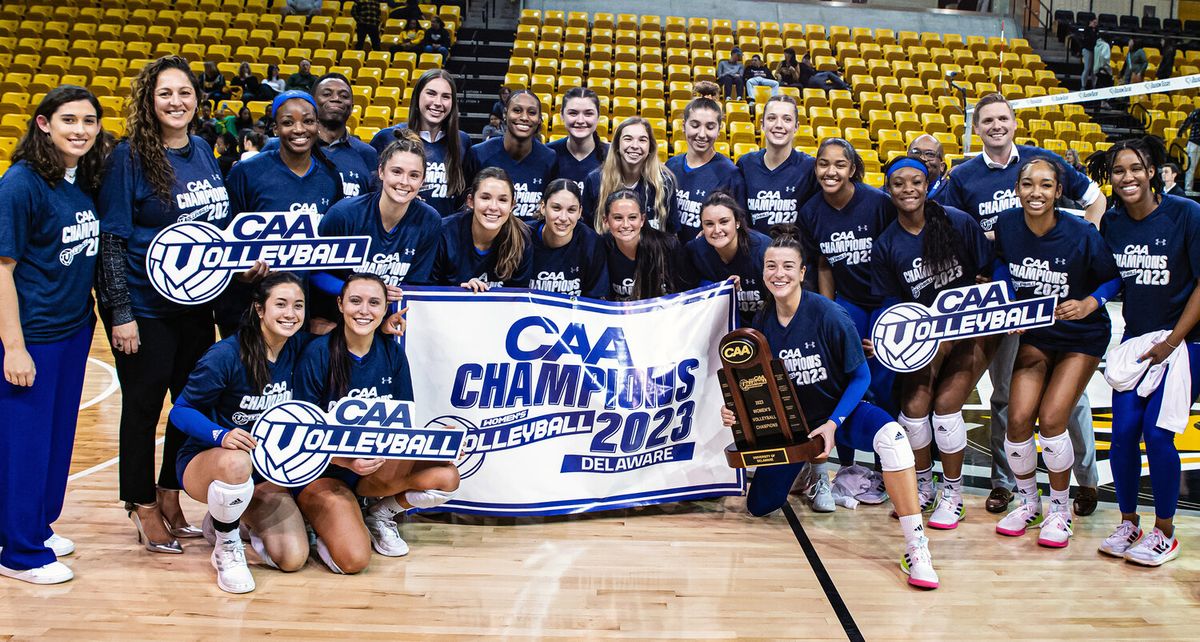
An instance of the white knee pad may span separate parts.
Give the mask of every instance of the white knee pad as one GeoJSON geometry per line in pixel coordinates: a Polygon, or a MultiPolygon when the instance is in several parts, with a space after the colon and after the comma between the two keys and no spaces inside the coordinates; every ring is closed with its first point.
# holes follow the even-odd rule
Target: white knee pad
{"type": "Polygon", "coordinates": [[[214,520],[225,523],[232,523],[237,521],[248,507],[255,491],[253,481],[248,480],[240,484],[229,484],[215,479],[209,486],[207,495],[208,509],[214,520]]]}
{"type": "Polygon", "coordinates": [[[1051,437],[1039,436],[1043,459],[1049,472],[1061,473],[1070,470],[1074,462],[1074,453],[1069,433],[1065,432],[1057,436],[1051,437]]]}
{"type": "Polygon", "coordinates": [[[410,490],[405,492],[404,496],[406,501],[415,508],[420,508],[424,509],[436,507],[448,501],[455,495],[455,491],[445,491],[432,489],[430,490],[410,490]]]}
{"type": "Polygon", "coordinates": [[[1026,477],[1035,472],[1037,451],[1033,437],[1026,441],[1019,443],[1012,442],[1006,438],[1004,442],[1005,453],[1012,472],[1019,477],[1026,477]]]}
{"type": "Polygon", "coordinates": [[[931,442],[933,438],[933,434],[930,420],[928,416],[918,419],[911,418],[902,413],[898,416],[898,422],[905,430],[912,450],[922,449],[928,446],[931,442]]]}
{"type": "Polygon", "coordinates": [[[915,467],[915,460],[910,441],[902,427],[897,422],[889,422],[878,430],[873,440],[873,449],[879,457],[882,469],[886,472],[895,472],[915,467]]]}
{"type": "Polygon", "coordinates": [[[933,414],[934,435],[940,452],[944,454],[952,454],[960,452],[965,449],[967,442],[966,426],[961,412],[944,415],[933,414]]]}

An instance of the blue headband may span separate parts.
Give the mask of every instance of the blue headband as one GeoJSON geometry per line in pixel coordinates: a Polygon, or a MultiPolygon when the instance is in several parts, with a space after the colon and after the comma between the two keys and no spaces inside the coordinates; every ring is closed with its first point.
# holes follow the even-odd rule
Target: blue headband
{"type": "Polygon", "coordinates": [[[903,157],[891,165],[888,169],[886,174],[886,178],[890,178],[897,170],[904,168],[911,168],[916,169],[926,176],[928,176],[928,169],[923,162],[909,157],[903,157]]]}
{"type": "Polygon", "coordinates": [[[299,90],[287,90],[277,95],[272,102],[271,109],[271,117],[275,118],[277,112],[282,105],[289,100],[298,99],[306,101],[313,106],[315,112],[318,109],[314,99],[309,93],[299,90]]]}

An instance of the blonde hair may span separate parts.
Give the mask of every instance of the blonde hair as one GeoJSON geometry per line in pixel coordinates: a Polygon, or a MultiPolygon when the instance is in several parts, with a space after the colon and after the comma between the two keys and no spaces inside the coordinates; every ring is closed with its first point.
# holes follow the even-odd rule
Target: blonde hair
{"type": "MultiPolygon", "coordinates": [[[[601,180],[598,200],[598,204],[603,205],[609,196],[622,188],[622,168],[624,162],[619,151],[620,139],[625,129],[631,126],[640,125],[644,127],[649,139],[649,148],[646,159],[642,163],[640,180],[646,182],[648,186],[654,190],[655,198],[653,206],[653,213],[659,229],[666,229],[669,210],[669,199],[675,195],[666,193],[666,184],[662,174],[667,171],[659,159],[657,152],[658,146],[652,129],[648,121],[641,117],[631,117],[621,122],[615,130],[611,139],[612,146],[601,167],[601,180]]],[[[603,216],[596,216],[595,226],[598,233],[605,232],[603,216]]]]}

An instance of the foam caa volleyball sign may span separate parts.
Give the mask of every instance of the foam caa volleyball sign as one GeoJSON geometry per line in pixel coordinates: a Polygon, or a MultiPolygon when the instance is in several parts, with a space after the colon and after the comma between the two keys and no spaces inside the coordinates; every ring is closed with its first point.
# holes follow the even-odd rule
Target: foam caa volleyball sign
{"type": "Polygon", "coordinates": [[[151,283],[162,296],[179,304],[199,304],[213,300],[222,292],[236,273],[250,269],[258,261],[265,261],[272,269],[281,271],[354,269],[365,261],[370,241],[369,237],[319,237],[316,230],[321,216],[307,212],[280,212],[276,213],[243,213],[234,219],[226,231],[207,222],[191,221],[176,223],[161,230],[152,241],[147,252],[146,267],[151,283]]]}
{"type": "Polygon", "coordinates": [[[454,499],[440,508],[479,514],[532,515],[562,514],[742,493],[743,475],[726,464],[724,450],[732,439],[719,420],[723,400],[716,375],[718,340],[732,328],[733,285],[723,283],[668,297],[628,303],[603,302],[532,291],[499,289],[480,294],[457,289],[405,287],[409,326],[403,340],[411,363],[422,365],[412,384],[423,415],[417,423],[429,426],[458,426],[466,431],[459,467],[462,483],[454,499]]]}

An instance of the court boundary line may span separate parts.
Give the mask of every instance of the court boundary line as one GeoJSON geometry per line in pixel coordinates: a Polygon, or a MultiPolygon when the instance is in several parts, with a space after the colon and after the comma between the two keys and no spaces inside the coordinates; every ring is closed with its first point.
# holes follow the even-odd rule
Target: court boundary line
{"type": "Polygon", "coordinates": [[[789,503],[785,501],[782,507],[783,512],[815,575],[830,604],[838,618],[848,640],[855,642],[866,641],[847,606],[837,590],[836,586],[803,528],[797,516],[789,503]]]}
{"type": "Polygon", "coordinates": [[[114,367],[98,359],[89,356],[87,359],[88,362],[99,366],[106,371],[110,378],[110,382],[106,389],[95,397],[82,404],[79,409],[81,411],[106,399],[116,392],[120,388],[116,370],[114,367]]]}
{"type": "MultiPolygon", "coordinates": [[[[79,472],[73,474],[68,477],[68,482],[75,481],[116,464],[120,460],[118,456],[79,472]]],[[[166,437],[160,437],[155,442],[156,446],[163,444],[166,437]]]]}

